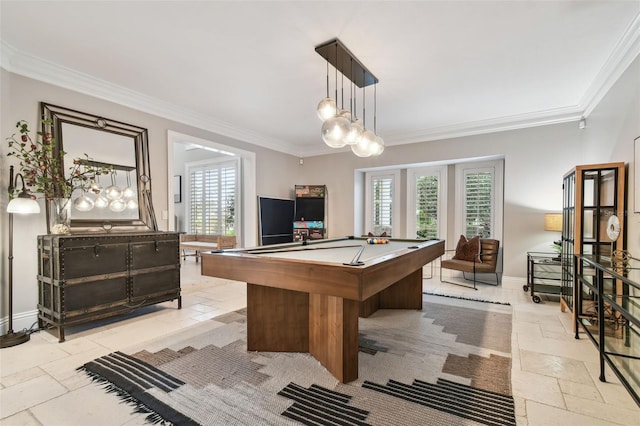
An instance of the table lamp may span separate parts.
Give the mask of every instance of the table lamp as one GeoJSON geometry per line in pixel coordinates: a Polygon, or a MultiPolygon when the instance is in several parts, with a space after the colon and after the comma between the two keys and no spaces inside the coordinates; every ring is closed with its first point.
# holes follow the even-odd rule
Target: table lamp
{"type": "Polygon", "coordinates": [[[40,209],[39,205],[31,196],[26,189],[23,176],[17,173],[14,181],[13,166],[10,166],[9,171],[10,175],[8,191],[12,197],[20,177],[22,188],[17,196],[10,201],[7,207],[7,211],[9,214],[9,226],[8,285],[8,329],[6,334],[0,336],[0,348],[15,346],[23,343],[29,340],[30,336],[27,331],[13,332],[13,311],[12,307],[13,301],[13,213],[26,214],[39,213],[40,209]]]}
{"type": "Polygon", "coordinates": [[[562,232],[562,213],[544,213],[544,230],[547,231],[562,232]]]}

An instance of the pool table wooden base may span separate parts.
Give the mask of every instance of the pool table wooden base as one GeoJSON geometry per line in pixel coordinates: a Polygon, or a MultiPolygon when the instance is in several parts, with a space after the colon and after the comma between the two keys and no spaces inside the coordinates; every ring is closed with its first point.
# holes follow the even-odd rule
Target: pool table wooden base
{"type": "Polygon", "coordinates": [[[309,352],[341,382],[346,383],[358,378],[358,316],[367,317],[379,309],[397,308],[402,309],[422,309],[422,267],[397,282],[361,302],[336,296],[309,293],[254,284],[247,283],[247,350],[254,351],[294,352],[309,352]]]}

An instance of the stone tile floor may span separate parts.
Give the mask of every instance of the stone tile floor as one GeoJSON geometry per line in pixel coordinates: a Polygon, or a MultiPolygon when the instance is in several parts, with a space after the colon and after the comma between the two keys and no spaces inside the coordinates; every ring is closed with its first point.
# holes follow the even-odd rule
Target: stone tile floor
{"type": "MultiPolygon", "coordinates": [[[[143,309],[137,313],[69,329],[65,343],[58,343],[57,338],[48,332],[34,333],[27,344],[0,350],[0,422],[1,426],[26,425],[94,426],[105,425],[143,425],[145,415],[135,413],[115,396],[92,384],[84,374],[76,372],[77,367],[99,356],[177,331],[219,315],[246,306],[246,291],[243,283],[200,276],[200,265],[188,258],[182,267],[183,309],[177,310],[176,301],[143,309]]],[[[542,295],[543,302],[536,305],[522,289],[523,280],[505,277],[501,286],[479,285],[479,290],[443,283],[435,277],[424,281],[424,291],[510,303],[513,308],[512,351],[512,381],[518,425],[640,425],[640,409],[611,372],[607,372],[608,383],[600,383],[597,350],[585,336],[576,341],[573,337],[570,314],[561,312],[557,298],[542,295]]]]}

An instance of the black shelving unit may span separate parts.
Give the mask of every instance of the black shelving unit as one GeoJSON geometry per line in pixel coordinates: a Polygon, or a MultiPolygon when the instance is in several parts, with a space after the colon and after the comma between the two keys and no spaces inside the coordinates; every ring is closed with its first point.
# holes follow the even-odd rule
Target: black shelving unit
{"type": "Polygon", "coordinates": [[[295,185],[295,214],[293,226],[294,241],[310,239],[322,239],[327,238],[327,201],[328,197],[326,185],[295,185]]]}

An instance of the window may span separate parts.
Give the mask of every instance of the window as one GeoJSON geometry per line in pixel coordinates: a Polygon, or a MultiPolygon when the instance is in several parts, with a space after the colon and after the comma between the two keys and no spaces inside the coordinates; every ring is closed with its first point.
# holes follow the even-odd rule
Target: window
{"type": "Polygon", "coordinates": [[[482,238],[490,238],[501,239],[502,219],[502,177],[503,163],[499,161],[490,163],[473,163],[456,165],[456,173],[458,185],[456,186],[458,205],[462,207],[457,213],[457,227],[458,233],[470,237],[478,235],[482,238]]]}
{"type": "Polygon", "coordinates": [[[375,235],[380,235],[385,232],[388,236],[395,235],[399,235],[398,222],[399,209],[393,207],[397,206],[399,190],[399,171],[395,172],[379,173],[367,174],[367,186],[365,212],[365,224],[367,232],[371,232],[375,235]]]}
{"type": "Polygon", "coordinates": [[[446,191],[446,166],[444,167],[435,167],[408,169],[408,179],[407,234],[408,238],[430,239],[435,238],[446,238],[446,191]]]}
{"type": "Polygon", "coordinates": [[[188,197],[189,217],[188,229],[188,233],[235,235],[235,219],[237,194],[238,164],[237,160],[227,160],[214,162],[210,161],[204,164],[194,164],[188,166],[189,190],[188,197]]]}

